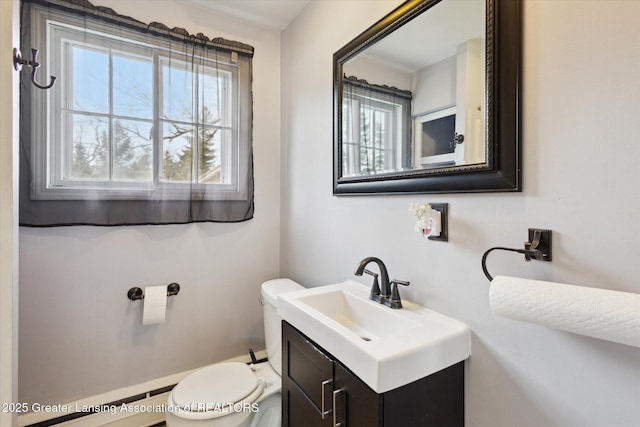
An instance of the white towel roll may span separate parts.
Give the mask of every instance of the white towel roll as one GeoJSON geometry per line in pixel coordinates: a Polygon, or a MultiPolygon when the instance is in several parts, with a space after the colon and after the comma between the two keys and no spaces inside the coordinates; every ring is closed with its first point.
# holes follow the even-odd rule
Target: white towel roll
{"type": "Polygon", "coordinates": [[[496,276],[490,286],[490,306],[494,314],[512,319],[530,322],[570,332],[637,347],[640,347],[640,294],[571,285],[503,276],[496,276]]]}

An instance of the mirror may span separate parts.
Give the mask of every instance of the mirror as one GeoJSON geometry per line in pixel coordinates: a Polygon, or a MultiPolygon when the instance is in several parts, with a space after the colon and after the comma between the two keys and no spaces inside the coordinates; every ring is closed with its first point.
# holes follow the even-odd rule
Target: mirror
{"type": "Polygon", "coordinates": [[[334,54],[334,195],[383,193],[433,193],[521,191],[521,161],[519,120],[520,0],[411,0],[402,4],[334,54]]]}

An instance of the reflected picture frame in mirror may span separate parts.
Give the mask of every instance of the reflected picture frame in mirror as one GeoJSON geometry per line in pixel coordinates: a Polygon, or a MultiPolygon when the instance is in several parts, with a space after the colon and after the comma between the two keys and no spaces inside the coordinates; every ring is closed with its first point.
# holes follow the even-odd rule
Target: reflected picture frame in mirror
{"type": "MultiPolygon", "coordinates": [[[[483,117],[484,132],[475,130],[476,136],[484,134],[474,161],[457,162],[451,157],[436,155],[431,151],[424,155],[420,151],[421,126],[429,127],[446,125],[448,114],[455,114],[456,108],[455,102],[442,108],[418,114],[409,114],[405,111],[397,115],[413,117],[409,132],[413,134],[410,152],[398,150],[394,157],[400,160],[391,167],[381,167],[373,172],[363,169],[364,173],[354,173],[348,162],[350,152],[349,137],[345,130],[351,114],[346,104],[353,99],[350,89],[356,82],[361,88],[369,84],[369,93],[384,92],[398,98],[394,91],[402,95],[406,91],[348,74],[355,58],[364,56],[365,51],[403,28],[423,14],[435,13],[431,8],[441,3],[455,0],[409,0],[402,4],[336,52],[333,57],[334,129],[334,152],[333,195],[344,195],[491,192],[522,192],[522,159],[520,122],[521,106],[520,91],[521,55],[521,0],[486,0],[484,13],[485,19],[484,50],[481,55],[484,59],[482,88],[484,93],[483,117]]],[[[451,143],[452,152],[457,144],[465,145],[465,136],[456,131],[451,143]]],[[[415,40],[415,43],[428,43],[423,40],[415,40]]],[[[467,143],[467,153],[472,145],[467,143]]]]}

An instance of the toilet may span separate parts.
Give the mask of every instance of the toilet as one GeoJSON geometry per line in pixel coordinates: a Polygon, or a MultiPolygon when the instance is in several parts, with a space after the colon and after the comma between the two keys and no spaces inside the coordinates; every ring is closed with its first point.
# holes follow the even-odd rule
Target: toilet
{"type": "Polygon", "coordinates": [[[275,279],[263,283],[261,287],[266,348],[268,361],[249,365],[239,362],[226,362],[209,365],[190,374],[177,384],[171,392],[167,400],[166,423],[168,427],[193,427],[200,426],[223,427],[281,427],[281,361],[282,357],[281,340],[281,319],[277,313],[277,299],[279,294],[304,289],[301,285],[289,279],[275,279]]]}

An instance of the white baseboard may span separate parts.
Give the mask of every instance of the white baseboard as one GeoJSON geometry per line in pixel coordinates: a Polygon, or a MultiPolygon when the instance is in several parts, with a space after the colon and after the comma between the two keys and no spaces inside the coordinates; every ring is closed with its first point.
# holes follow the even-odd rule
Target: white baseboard
{"type": "MultiPolygon", "coordinates": [[[[27,413],[18,417],[18,427],[27,427],[44,422],[50,422],[59,418],[61,422],[50,425],[57,427],[98,427],[102,426],[117,427],[147,427],[163,422],[165,417],[162,405],[166,403],[169,391],[157,394],[151,392],[175,385],[188,375],[198,369],[183,372],[81,399],[63,404],[53,405],[53,409],[44,411],[44,407],[37,411],[27,413]],[[141,396],[140,399],[127,404],[113,403],[131,398],[133,396],[141,396]],[[70,416],[83,412],[87,414],[71,420],[66,420],[61,417],[70,416]],[[97,408],[102,411],[91,414],[88,414],[88,408],[97,408]]],[[[246,355],[226,360],[224,362],[238,361],[246,363],[250,361],[250,356],[246,355]]],[[[254,353],[258,359],[266,358],[266,350],[254,353]]]]}

